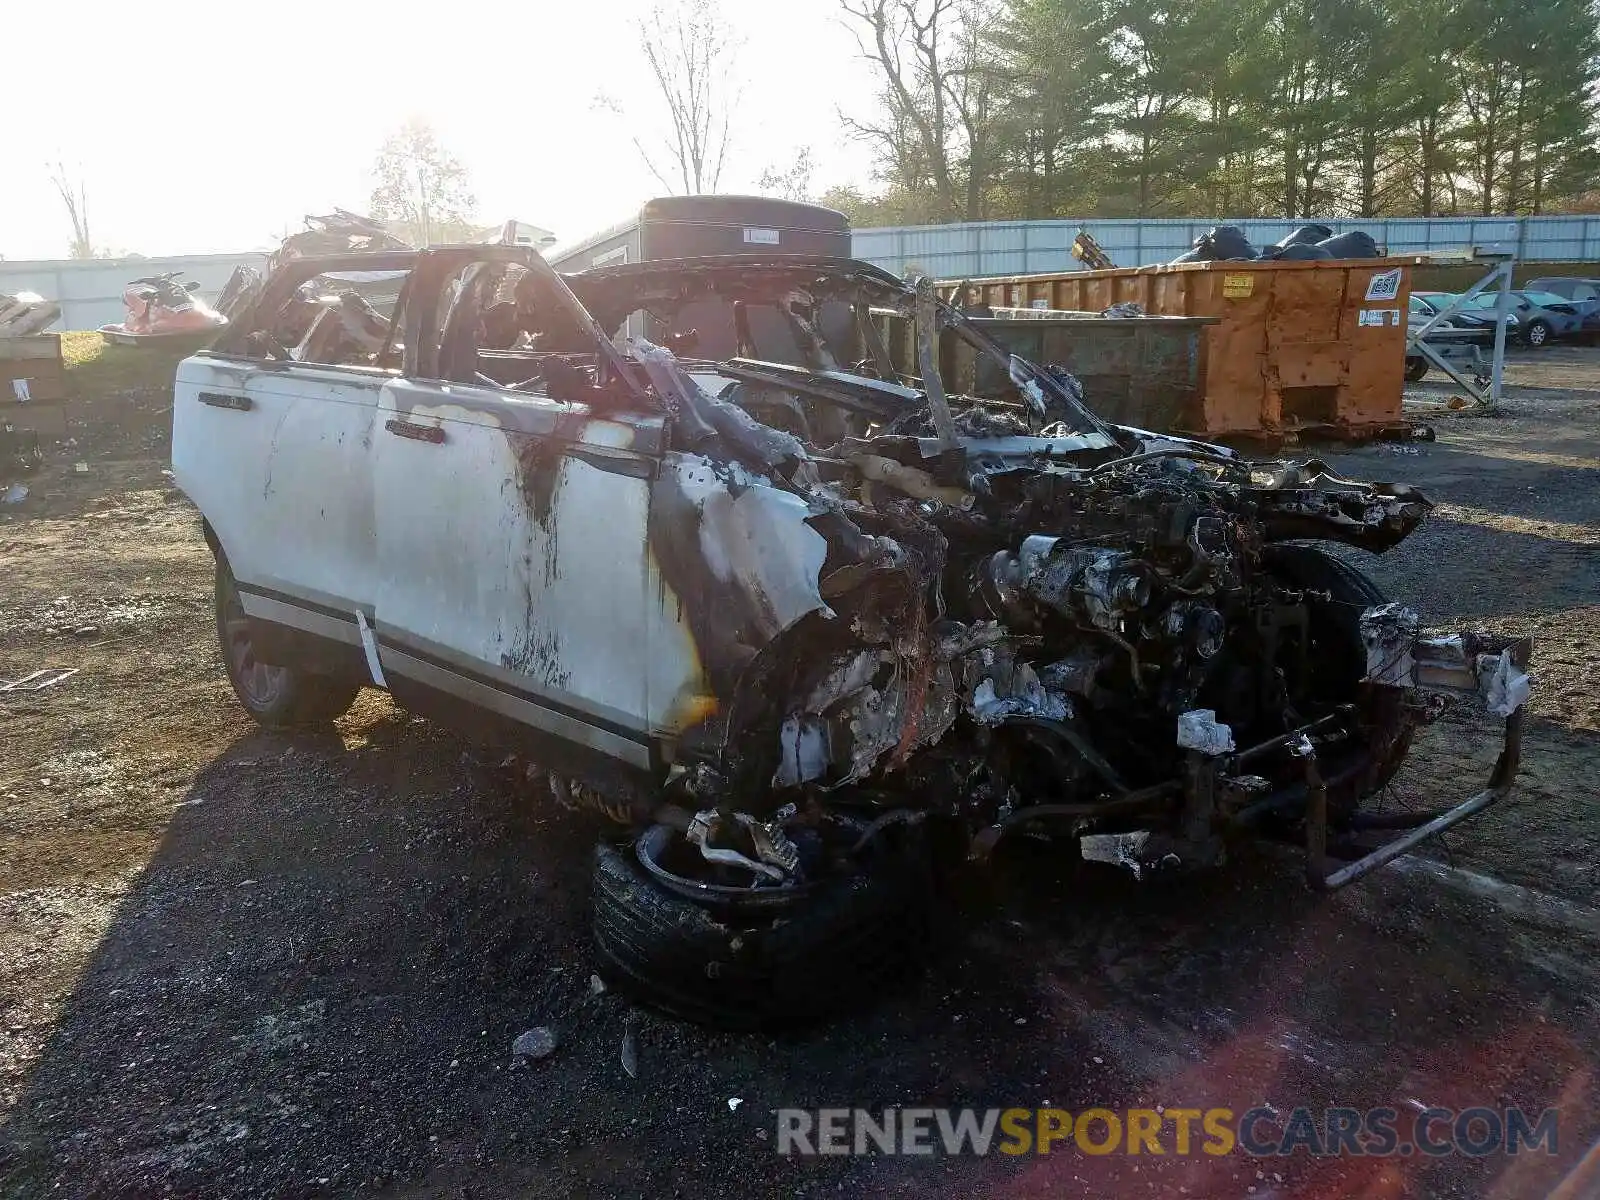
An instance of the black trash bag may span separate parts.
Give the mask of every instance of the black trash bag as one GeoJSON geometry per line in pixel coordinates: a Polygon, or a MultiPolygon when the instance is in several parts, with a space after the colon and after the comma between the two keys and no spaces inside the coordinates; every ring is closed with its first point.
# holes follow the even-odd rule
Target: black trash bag
{"type": "Polygon", "coordinates": [[[1253,259],[1257,257],[1257,250],[1251,245],[1240,226],[1220,226],[1212,229],[1207,234],[1216,253],[1216,257],[1222,259],[1253,259]]]}
{"type": "Polygon", "coordinates": [[[1198,237],[1195,241],[1193,249],[1173,259],[1173,263],[1225,260],[1256,259],[1258,253],[1238,226],[1216,226],[1198,237]]]}
{"type": "Polygon", "coordinates": [[[1319,247],[1328,251],[1329,256],[1336,259],[1348,259],[1380,257],[1380,251],[1374,239],[1365,231],[1353,231],[1325,239],[1317,243],[1319,247]]]}
{"type": "Polygon", "coordinates": [[[1276,248],[1283,249],[1293,245],[1315,245],[1333,236],[1333,229],[1317,222],[1301,226],[1275,244],[1276,248]]]}
{"type": "Polygon", "coordinates": [[[1297,243],[1275,249],[1275,257],[1282,261],[1305,261],[1329,259],[1335,257],[1320,245],[1297,243]]]}

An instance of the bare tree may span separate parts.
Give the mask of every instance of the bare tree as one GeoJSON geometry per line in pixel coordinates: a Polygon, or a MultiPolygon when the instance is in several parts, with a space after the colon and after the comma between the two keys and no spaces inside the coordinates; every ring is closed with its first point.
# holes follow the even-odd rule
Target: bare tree
{"type": "Polygon", "coordinates": [[[96,257],[95,250],[91,236],[85,185],[80,169],[76,175],[70,174],[62,161],[58,159],[54,165],[49,167],[50,178],[67,210],[72,224],[73,234],[69,255],[72,259],[88,259],[96,257]]]}
{"type": "Polygon", "coordinates": [[[658,5],[640,32],[640,45],[667,109],[670,127],[664,148],[650,147],[637,135],[632,139],[648,169],[669,193],[701,194],[717,190],[730,142],[730,118],[738,100],[737,61],[740,42],[715,0],[672,0],[658,5]]]}
{"type": "Polygon", "coordinates": [[[765,195],[774,195],[787,200],[802,202],[809,200],[814,166],[810,147],[806,146],[799,149],[788,168],[781,168],[776,164],[771,164],[765,169],[758,182],[758,190],[765,195]]]}
{"type": "Polygon", "coordinates": [[[882,83],[881,104],[875,121],[844,117],[844,124],[853,134],[877,146],[889,176],[902,185],[931,192],[943,219],[981,220],[987,175],[994,94],[983,33],[994,17],[992,0],[839,0],[863,55],[877,68],[882,83]]]}
{"type": "Polygon", "coordinates": [[[371,215],[395,222],[402,237],[417,246],[469,237],[475,203],[465,168],[440,142],[430,123],[413,116],[385,141],[372,171],[379,182],[370,199],[371,215]]]}

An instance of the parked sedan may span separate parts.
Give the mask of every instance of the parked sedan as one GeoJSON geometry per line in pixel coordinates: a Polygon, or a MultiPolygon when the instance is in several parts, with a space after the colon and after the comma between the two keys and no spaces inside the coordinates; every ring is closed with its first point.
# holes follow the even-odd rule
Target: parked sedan
{"type": "Polygon", "coordinates": [[[1559,277],[1542,277],[1528,282],[1529,289],[1551,293],[1562,298],[1577,308],[1582,321],[1582,331],[1588,335],[1600,335],[1600,278],[1559,277]]]}
{"type": "MultiPolygon", "coordinates": [[[[1563,297],[1543,291],[1517,291],[1511,293],[1511,314],[1516,321],[1514,337],[1532,349],[1543,347],[1553,338],[1570,336],[1581,331],[1583,319],[1578,308],[1563,297]]],[[[1483,292],[1466,301],[1465,311],[1493,311],[1498,303],[1497,293],[1483,292]]]]}
{"type": "MultiPolygon", "coordinates": [[[[1492,304],[1488,311],[1478,308],[1466,308],[1453,313],[1444,324],[1452,328],[1476,330],[1481,334],[1481,340],[1486,343],[1493,341],[1494,317],[1492,304]]],[[[1411,306],[1410,324],[1417,325],[1445,309],[1455,298],[1455,294],[1433,291],[1413,291],[1410,295],[1411,306]]],[[[1514,330],[1516,325],[1515,317],[1512,313],[1508,318],[1508,328],[1514,330]]]]}

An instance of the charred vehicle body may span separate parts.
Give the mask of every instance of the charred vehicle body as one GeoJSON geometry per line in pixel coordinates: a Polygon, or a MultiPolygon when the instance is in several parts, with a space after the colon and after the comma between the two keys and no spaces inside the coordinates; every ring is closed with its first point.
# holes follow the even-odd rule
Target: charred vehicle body
{"type": "Polygon", "coordinates": [[[1517,771],[1529,644],[1478,633],[1433,638],[1330,546],[1387,552],[1423,522],[1431,505],[1411,487],[1346,480],[1316,460],[1251,462],[1224,448],[1105,423],[1066,373],[1007,355],[931,291],[851,260],[756,255],[649,263],[562,277],[526,248],[474,246],[285,262],[216,346],[179,367],[173,462],[217,556],[217,622],[230,678],[244,706],[269,725],[331,719],[366,685],[386,687],[403,706],[474,732],[503,734],[549,771],[552,793],[629,825],[629,837],[599,850],[595,882],[595,943],[611,974],[683,1014],[739,1024],[804,1017],[861,994],[920,949],[933,844],[983,860],[1014,830],[1063,834],[1068,849],[1142,873],[1218,863],[1232,838],[1263,835],[1303,843],[1314,886],[1345,884],[1504,796],[1517,771]],[[1397,814],[1364,806],[1400,768],[1415,729],[1459,696],[1505,720],[1505,747],[1485,788],[1446,811],[1397,814]],[[1005,400],[946,395],[936,366],[939,336],[958,337],[1002,367],[1014,390],[1005,400]],[[351,294],[306,299],[322,281],[360,270],[407,272],[392,320],[351,294]],[[874,319],[885,311],[915,322],[919,372],[896,373],[874,319]],[[641,312],[662,344],[616,337],[641,312]],[[714,338],[684,321],[726,321],[714,338]]]}

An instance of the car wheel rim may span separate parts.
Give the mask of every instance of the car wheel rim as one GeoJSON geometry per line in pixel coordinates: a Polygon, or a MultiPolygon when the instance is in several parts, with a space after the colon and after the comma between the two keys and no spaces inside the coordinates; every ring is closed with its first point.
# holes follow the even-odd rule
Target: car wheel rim
{"type": "Polygon", "coordinates": [[[787,905],[808,894],[816,886],[812,883],[787,883],[775,887],[752,876],[747,881],[733,882],[725,871],[720,871],[699,857],[679,831],[665,825],[654,825],[635,841],[635,854],[640,864],[659,886],[682,897],[699,903],[733,901],[752,907],[775,907],[787,905]]]}
{"type": "Polygon", "coordinates": [[[237,686],[253,707],[268,708],[278,701],[287,685],[289,672],[287,668],[262,662],[254,656],[250,625],[234,591],[230,588],[224,615],[224,638],[230,673],[237,686]]]}
{"type": "Polygon", "coordinates": [[[1546,336],[1545,332],[1542,326],[1535,326],[1529,330],[1529,340],[1531,345],[1539,346],[1544,343],[1546,336]]]}

